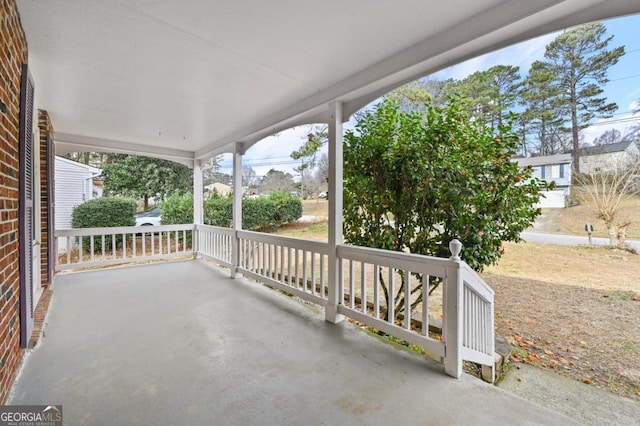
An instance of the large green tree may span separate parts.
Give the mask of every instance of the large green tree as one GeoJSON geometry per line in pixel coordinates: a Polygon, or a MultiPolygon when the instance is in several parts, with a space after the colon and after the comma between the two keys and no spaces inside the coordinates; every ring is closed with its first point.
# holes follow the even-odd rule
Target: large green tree
{"type": "MultiPolygon", "coordinates": [[[[469,120],[468,104],[454,97],[444,107],[426,104],[423,111],[406,111],[391,100],[383,101],[359,117],[355,130],[346,132],[344,152],[344,235],[347,242],[356,245],[442,257],[449,257],[448,243],[456,237],[463,243],[463,258],[473,268],[478,270],[500,259],[502,241],[518,241],[522,231],[531,225],[541,211],[534,206],[539,199],[542,182],[531,178],[529,169],[521,169],[510,159],[520,143],[506,124],[496,128],[483,124],[480,119],[469,120]]],[[[395,296],[388,294],[388,289],[381,277],[387,304],[395,303],[398,315],[404,308],[403,285],[395,296]]],[[[422,297],[417,294],[416,305],[422,297]]]]}
{"type": "Polygon", "coordinates": [[[555,76],[555,83],[558,88],[559,98],[563,105],[562,111],[570,125],[573,154],[573,162],[576,172],[580,173],[580,159],[579,131],[589,126],[594,118],[600,117],[605,118],[611,117],[613,113],[618,107],[616,103],[607,103],[606,97],[602,97],[603,87],[608,81],[607,73],[609,68],[617,63],[619,58],[625,54],[624,46],[607,49],[614,36],[606,36],[606,27],[600,23],[592,23],[577,27],[561,34],[546,47],[545,59],[555,76]]]}
{"type": "Polygon", "coordinates": [[[518,95],[519,79],[520,81],[519,67],[507,65],[497,65],[487,70],[478,71],[459,81],[455,80],[450,80],[445,83],[443,90],[446,95],[460,94],[471,101],[469,105],[471,117],[482,118],[484,122],[496,127],[502,125],[504,117],[514,107],[518,95]]]}
{"type": "Polygon", "coordinates": [[[270,169],[265,176],[262,177],[259,184],[260,192],[264,194],[270,194],[275,191],[291,192],[294,188],[295,184],[292,174],[273,169],[270,169]]]}
{"type": "Polygon", "coordinates": [[[540,61],[534,61],[531,66],[529,72],[520,87],[519,102],[525,109],[521,116],[526,121],[527,129],[526,134],[534,136],[530,139],[536,141],[530,148],[531,152],[538,155],[550,155],[564,151],[558,133],[563,123],[561,110],[562,104],[559,100],[559,88],[555,81],[555,74],[553,68],[550,64],[540,61]]]}
{"type": "Polygon", "coordinates": [[[388,93],[384,98],[390,100],[399,104],[402,110],[419,110],[425,106],[427,102],[435,104],[441,104],[447,101],[444,92],[447,87],[455,84],[455,80],[451,79],[443,81],[426,78],[408,83],[388,93]]]}
{"type": "Polygon", "coordinates": [[[162,201],[168,193],[193,191],[193,175],[191,169],[181,164],[167,160],[124,154],[110,154],[109,159],[103,166],[103,171],[105,191],[113,195],[120,195],[144,199],[145,211],[149,206],[149,198],[157,197],[162,201]]]}

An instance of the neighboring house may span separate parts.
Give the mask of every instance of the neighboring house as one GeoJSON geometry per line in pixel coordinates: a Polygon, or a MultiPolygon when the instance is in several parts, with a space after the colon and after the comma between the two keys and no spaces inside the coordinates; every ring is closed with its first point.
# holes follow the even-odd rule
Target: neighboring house
{"type": "Polygon", "coordinates": [[[215,189],[218,195],[222,196],[226,196],[230,194],[232,190],[230,186],[219,182],[217,182],[204,186],[205,192],[205,198],[209,198],[213,193],[215,189]]]}
{"type": "Polygon", "coordinates": [[[562,208],[566,207],[566,200],[570,192],[571,184],[572,154],[555,154],[555,155],[521,158],[515,159],[518,163],[520,167],[525,168],[531,166],[532,170],[532,177],[541,179],[549,182],[555,182],[555,190],[545,190],[538,206],[542,208],[562,208]]]}
{"type": "Polygon", "coordinates": [[[94,178],[98,176],[102,173],[101,169],[64,158],[56,155],[55,162],[55,229],[67,229],[71,228],[73,210],[76,206],[92,199],[96,198],[97,192],[94,187],[94,178]]]}
{"type": "Polygon", "coordinates": [[[580,171],[583,173],[591,173],[601,171],[614,171],[620,169],[624,169],[640,161],[640,149],[636,143],[632,141],[624,141],[622,142],[586,147],[581,150],[580,165],[580,171]]]}

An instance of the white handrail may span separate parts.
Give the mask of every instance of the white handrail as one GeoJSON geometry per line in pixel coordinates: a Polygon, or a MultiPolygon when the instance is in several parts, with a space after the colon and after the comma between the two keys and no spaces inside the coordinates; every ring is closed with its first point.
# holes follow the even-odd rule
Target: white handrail
{"type": "Polygon", "coordinates": [[[56,260],[55,265],[55,271],[155,260],[193,255],[190,239],[194,228],[192,224],[177,225],[113,227],[62,229],[53,232],[57,243],[64,238],[66,251],[60,254],[56,260]]]}

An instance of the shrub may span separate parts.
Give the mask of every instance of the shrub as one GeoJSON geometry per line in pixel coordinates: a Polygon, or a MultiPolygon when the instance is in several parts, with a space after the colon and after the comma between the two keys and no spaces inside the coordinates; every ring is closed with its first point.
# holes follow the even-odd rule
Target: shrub
{"type": "MultiPolygon", "coordinates": [[[[252,230],[271,230],[285,223],[297,220],[302,214],[302,204],[299,198],[295,197],[288,193],[284,192],[274,192],[269,197],[249,198],[244,198],[242,206],[242,225],[243,229],[252,230]]],[[[204,212],[206,224],[224,227],[230,227],[232,222],[232,197],[214,197],[205,201],[204,212]]]]}
{"type": "Polygon", "coordinates": [[[232,197],[224,197],[216,196],[204,201],[204,223],[209,225],[223,227],[231,227],[232,215],[232,197]]]}
{"type": "Polygon", "coordinates": [[[188,224],[193,223],[193,194],[191,193],[179,194],[175,193],[160,204],[162,216],[161,222],[163,225],[170,224],[188,224]]]}
{"type": "MultiPolygon", "coordinates": [[[[130,199],[111,197],[106,197],[88,201],[75,207],[72,214],[72,228],[79,228],[111,227],[132,226],[136,225],[134,215],[136,211],[136,204],[134,200],[130,199]]],[[[101,238],[94,238],[94,251],[98,251],[102,249],[101,238]]],[[[82,243],[85,248],[90,248],[90,237],[84,237],[82,243]]],[[[116,244],[118,248],[122,245],[122,235],[116,236],[116,244]]]]}
{"type": "Polygon", "coordinates": [[[269,198],[271,200],[275,203],[276,210],[273,218],[281,224],[294,221],[298,219],[302,216],[302,203],[299,198],[294,196],[287,192],[277,191],[271,194],[269,198]]]}

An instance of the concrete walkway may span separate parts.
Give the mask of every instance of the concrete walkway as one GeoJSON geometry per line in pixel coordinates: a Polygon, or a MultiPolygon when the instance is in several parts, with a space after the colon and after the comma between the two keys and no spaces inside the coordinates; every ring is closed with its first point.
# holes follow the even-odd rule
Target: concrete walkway
{"type": "Polygon", "coordinates": [[[518,363],[517,367],[512,367],[500,383],[500,387],[523,397],[539,403],[544,406],[565,414],[585,425],[597,426],[602,425],[631,426],[640,425],[640,403],[626,398],[621,397],[551,371],[540,369],[530,365],[518,363]]]}
{"type": "Polygon", "coordinates": [[[322,312],[245,279],[229,280],[227,273],[204,262],[190,260],[57,276],[44,336],[36,348],[28,354],[9,400],[9,404],[62,404],[65,424],[110,425],[132,424],[193,425],[311,425],[516,424],[575,425],[571,419],[467,375],[458,380],[445,375],[441,365],[383,342],[346,322],[336,325],[324,322],[322,312]]]}

